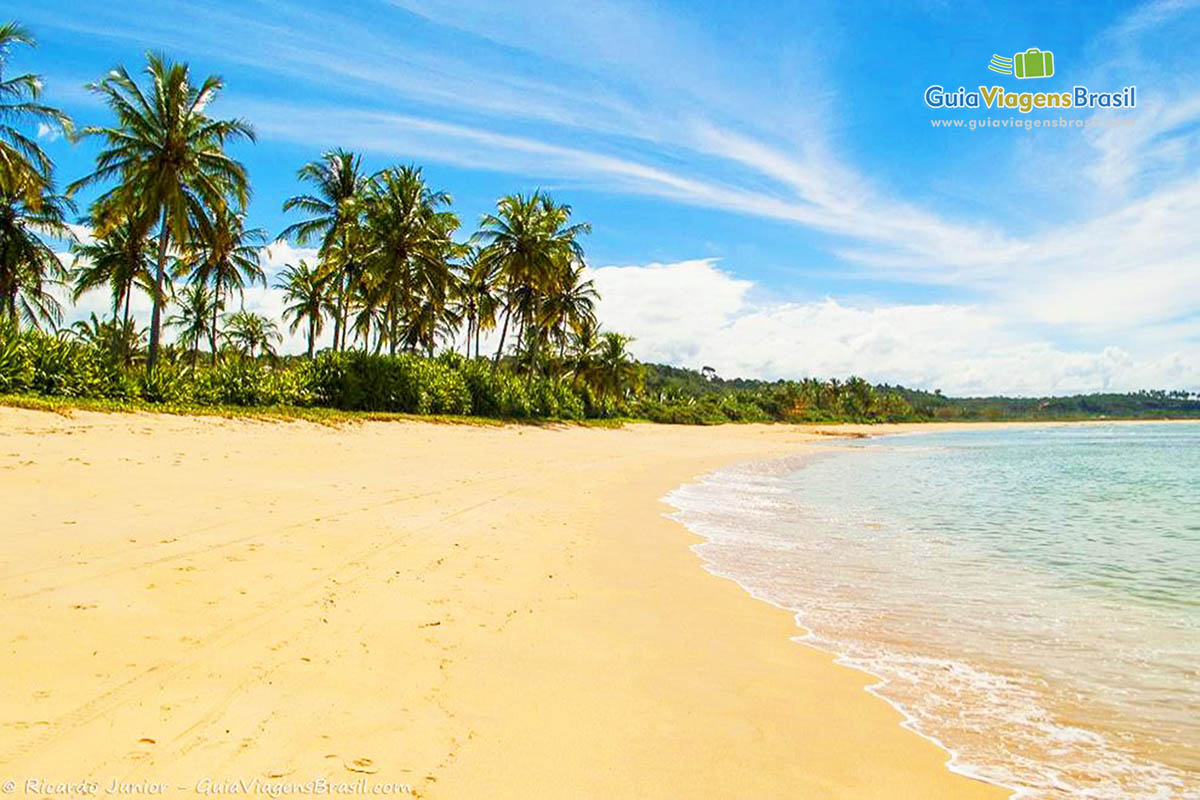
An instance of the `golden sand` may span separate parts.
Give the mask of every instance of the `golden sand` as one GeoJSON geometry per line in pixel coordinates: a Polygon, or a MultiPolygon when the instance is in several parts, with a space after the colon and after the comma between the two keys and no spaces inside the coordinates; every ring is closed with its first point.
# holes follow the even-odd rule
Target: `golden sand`
{"type": "Polygon", "coordinates": [[[789,639],[797,633],[790,614],[752,599],[736,584],[709,575],[688,547],[696,538],[667,517],[659,497],[694,476],[734,461],[796,453],[816,437],[809,429],[781,426],[577,428],[485,427],[376,422],[340,426],[165,416],[80,413],[70,417],[0,408],[0,774],[23,797],[29,781],[95,781],[103,794],[114,778],[181,796],[243,780],[250,787],[302,786],[317,779],[368,787],[407,784],[419,796],[437,798],[1003,798],[1008,793],[947,771],[945,751],[900,727],[900,714],[862,689],[871,679],[789,639]]]}

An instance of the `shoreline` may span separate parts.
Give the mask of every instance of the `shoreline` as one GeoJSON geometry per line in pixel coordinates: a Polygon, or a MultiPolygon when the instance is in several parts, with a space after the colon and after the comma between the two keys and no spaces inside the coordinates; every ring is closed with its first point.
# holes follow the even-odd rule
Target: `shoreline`
{"type": "MultiPolygon", "coordinates": [[[[664,515],[675,521],[700,540],[689,547],[703,569],[715,577],[732,583],[753,599],[790,615],[795,629],[801,633],[790,637],[790,641],[832,657],[835,664],[872,678],[863,688],[864,692],[893,708],[901,717],[899,727],[933,744],[947,755],[945,766],[948,771],[987,785],[1006,790],[1011,800],[1025,796],[1019,788],[991,780],[977,772],[969,765],[959,763],[962,755],[935,735],[921,730],[914,715],[897,700],[889,697],[882,690],[890,683],[890,679],[854,662],[850,656],[831,647],[818,644],[816,634],[803,620],[804,613],[772,599],[734,574],[724,571],[717,563],[702,552],[703,545],[712,543],[711,537],[697,531],[682,520],[687,511],[669,500],[674,490],[663,498],[663,502],[675,509],[673,513],[664,515]]],[[[934,432],[930,430],[907,430],[854,436],[857,440],[883,436],[919,436],[934,432]]],[[[787,461],[796,462],[803,458],[826,455],[820,452],[800,455],[793,453],[768,461],[774,462],[787,461]]],[[[677,488],[684,488],[707,477],[738,465],[726,464],[677,488]]],[[[822,448],[835,451],[841,449],[827,445],[822,448]]],[[[1007,426],[1005,422],[992,425],[1007,426]]]]}
{"type": "MultiPolygon", "coordinates": [[[[0,618],[13,636],[0,731],[3,772],[60,777],[71,762],[97,779],[164,779],[184,787],[204,776],[288,780],[319,776],[410,784],[425,797],[512,796],[596,796],[636,790],[638,795],[1002,798],[1009,791],[950,772],[945,750],[902,726],[901,713],[864,689],[875,680],[813,648],[795,647],[795,621],[706,570],[687,546],[701,539],[665,514],[664,493],[706,472],[740,461],[786,456],[830,439],[810,426],[543,428],[370,423],[344,428],[222,419],[81,413],[69,419],[37,412],[1,409],[0,450],[9,520],[0,567],[0,618]]],[[[835,432],[893,433],[922,426],[838,426],[835,432]]]]}
{"type": "MultiPolygon", "coordinates": [[[[767,543],[756,548],[753,536],[743,542],[743,529],[755,529],[764,513],[766,530],[773,530],[771,518],[802,525],[805,517],[789,516],[797,510],[775,512],[771,497],[781,489],[768,476],[800,472],[826,455],[833,459],[850,450],[867,451],[884,445],[889,440],[898,446],[910,438],[951,432],[933,425],[915,429],[881,430],[861,438],[884,438],[884,443],[857,442],[853,447],[830,442],[821,453],[808,452],[754,462],[726,465],[700,476],[663,498],[675,511],[670,515],[699,539],[691,548],[707,572],[732,583],[754,599],[791,614],[796,633],[791,640],[833,657],[836,663],[875,678],[864,690],[904,715],[901,727],[937,745],[948,754],[947,768],[955,773],[1007,789],[1013,797],[1040,796],[1037,785],[1022,786],[1022,770],[1011,770],[1012,762],[980,760],[988,752],[959,737],[953,728],[938,731],[936,715],[929,715],[930,707],[912,691],[945,701],[947,696],[915,683],[906,687],[903,667],[897,673],[877,651],[862,650],[866,641],[857,628],[840,629],[828,618],[808,619],[814,608],[821,608],[825,592],[806,595],[813,605],[798,600],[786,601],[779,598],[789,596],[787,576],[803,576],[804,558],[790,558],[767,543]],[[761,571],[772,552],[789,564],[789,572],[761,571]],[[766,480],[765,493],[758,492],[758,479],[766,480]],[[766,502],[766,511],[758,507],[756,498],[766,502]],[[744,509],[740,516],[728,509],[744,509]],[[772,581],[784,581],[781,588],[772,581]]],[[[1185,779],[1188,767],[1160,759],[1154,748],[1113,750],[1109,764],[1116,761],[1172,786],[1185,779]]],[[[1121,727],[1084,727],[1104,747],[1110,746],[1105,737],[1120,737],[1121,727]]],[[[957,658],[952,649],[909,651],[898,652],[947,659],[957,658]]],[[[1019,423],[1016,427],[1047,428],[1083,426],[1096,427],[1090,423],[1033,424],[1019,423]]],[[[794,598],[807,597],[799,585],[812,582],[800,579],[790,593],[794,598]]],[[[980,431],[978,427],[964,424],[953,433],[980,431]]],[[[1047,767],[1055,765],[1051,752],[1041,753],[1047,767]]],[[[832,507],[827,491],[821,496],[826,512],[832,507]]],[[[963,709],[962,695],[954,695],[954,707],[963,709]]],[[[826,560],[812,553],[810,563],[824,564],[826,560]]],[[[1008,424],[990,425],[992,430],[1015,427],[1008,424]]],[[[988,731],[988,725],[982,722],[975,731],[988,731]]],[[[1064,730],[1074,730],[1071,722],[1063,722],[1064,730]]],[[[1096,780],[1108,771],[1089,776],[1096,780]]],[[[842,502],[831,503],[840,511],[842,502]]],[[[769,543],[777,534],[766,537],[769,543]]]]}

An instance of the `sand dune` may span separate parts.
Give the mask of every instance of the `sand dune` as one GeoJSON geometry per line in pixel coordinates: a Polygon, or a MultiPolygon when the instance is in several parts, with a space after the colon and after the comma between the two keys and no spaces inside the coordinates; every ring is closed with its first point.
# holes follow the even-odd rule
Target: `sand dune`
{"type": "Polygon", "coordinates": [[[113,778],[179,795],[218,790],[230,781],[301,785],[316,779],[372,788],[404,784],[423,797],[1001,798],[1007,793],[946,771],[944,751],[900,727],[897,712],[861,690],[869,679],[789,640],[796,632],[789,614],[750,599],[738,586],[707,574],[688,548],[692,535],[664,516],[659,496],[691,477],[730,461],[796,452],[814,435],[797,427],[737,426],[704,429],[641,425],[619,429],[483,427],[381,422],[341,426],[144,415],[48,414],[0,408],[0,646],[0,776],[28,795],[26,781],[96,781],[102,793],[113,778]]]}

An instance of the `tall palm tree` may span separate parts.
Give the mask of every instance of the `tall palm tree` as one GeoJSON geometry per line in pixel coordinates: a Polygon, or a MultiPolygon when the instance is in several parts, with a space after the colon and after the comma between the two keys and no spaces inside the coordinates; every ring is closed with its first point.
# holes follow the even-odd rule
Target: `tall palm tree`
{"type": "Polygon", "coordinates": [[[339,148],[322,154],[321,159],[306,164],[297,171],[297,180],[312,185],[313,193],[294,196],[284,202],[283,211],[301,211],[309,218],[290,225],[277,238],[293,240],[300,245],[319,239],[322,266],[334,275],[331,284],[338,312],[334,315],[334,350],[340,349],[346,321],[346,304],[353,277],[361,272],[358,243],[353,240],[353,230],[361,223],[362,201],[368,181],[361,168],[361,156],[339,148]],[[337,258],[330,258],[335,247],[341,255],[337,258]]]}
{"type": "Polygon", "coordinates": [[[480,259],[478,248],[468,248],[459,267],[460,275],[455,284],[455,301],[459,312],[467,321],[466,356],[471,357],[472,339],[474,342],[474,357],[479,357],[480,332],[494,329],[499,302],[498,292],[500,280],[500,269],[494,260],[480,259]]]}
{"type": "Polygon", "coordinates": [[[154,244],[134,220],[127,220],[87,244],[77,243],[71,248],[74,255],[72,276],[74,284],[72,300],[77,302],[87,291],[107,286],[111,291],[113,319],[120,317],[127,328],[130,323],[130,302],[135,286],[151,294],[153,288],[151,252],[154,244]]]}
{"type": "Polygon", "coordinates": [[[294,333],[303,322],[307,324],[308,359],[314,358],[315,338],[323,332],[325,313],[336,311],[330,303],[328,291],[329,277],[310,267],[303,258],[298,265],[286,265],[274,287],[284,291],[284,298],[288,304],[283,311],[284,320],[292,319],[289,331],[294,333]]]}
{"type": "Polygon", "coordinates": [[[375,333],[375,352],[380,352],[384,342],[387,338],[385,310],[385,299],[388,289],[376,275],[368,271],[354,284],[352,298],[347,302],[353,313],[353,318],[347,321],[356,338],[362,340],[364,352],[370,349],[372,333],[375,333]]]}
{"type": "Polygon", "coordinates": [[[62,320],[62,307],[51,291],[65,281],[67,273],[55,252],[39,234],[72,242],[76,239],[66,223],[66,214],[73,207],[69,199],[53,192],[52,184],[26,171],[0,169],[0,311],[17,327],[22,321],[36,328],[44,324],[54,327],[62,320]],[[32,183],[37,199],[36,203],[29,202],[32,183]]]}
{"type": "Polygon", "coordinates": [[[601,335],[594,373],[596,387],[602,396],[613,398],[623,397],[630,390],[636,388],[635,384],[639,373],[637,364],[626,347],[633,339],[618,333],[608,332],[601,335]]]}
{"type": "Polygon", "coordinates": [[[71,120],[62,111],[38,102],[42,91],[42,78],[30,73],[8,76],[8,63],[13,50],[18,45],[36,47],[36,41],[29,31],[15,22],[0,23],[0,172],[7,173],[10,187],[19,187],[24,194],[24,204],[36,211],[46,192],[51,191],[53,163],[27,129],[46,125],[71,137],[73,131],[71,120]],[[18,125],[26,128],[26,133],[19,129],[18,125]]]}
{"type": "Polygon", "coordinates": [[[540,308],[540,325],[549,337],[557,341],[559,347],[558,356],[560,366],[564,359],[566,347],[572,331],[576,331],[586,323],[595,324],[595,305],[599,297],[593,281],[584,277],[584,265],[568,263],[561,265],[559,274],[550,286],[540,308]]]}
{"type": "MultiPolygon", "coordinates": [[[[231,201],[240,208],[245,206],[250,191],[245,167],[225,152],[226,143],[243,139],[254,141],[254,130],[243,120],[212,119],[207,113],[225,84],[218,76],[210,76],[197,86],[192,82],[187,64],[172,62],[157,54],[149,53],[145,70],[150,85],[145,92],[122,66],[88,88],[103,97],[116,119],[112,127],[88,126],[82,135],[102,137],[107,145],[97,157],[96,170],[68,187],[68,194],[95,183],[117,181],[101,196],[100,205],[140,220],[157,222],[159,230],[147,367],[154,368],[160,343],[164,280],[170,247],[184,250],[193,238],[196,221],[213,211],[224,209],[231,201]]],[[[101,218],[98,233],[104,235],[109,222],[101,218]]]]}
{"type": "Polygon", "coordinates": [[[198,363],[200,342],[204,339],[208,338],[211,351],[215,354],[218,349],[215,328],[210,327],[211,317],[220,309],[213,292],[208,285],[201,283],[185,286],[177,298],[180,309],[180,313],[167,319],[168,326],[179,328],[178,342],[190,349],[192,366],[198,363]]]}
{"type": "Polygon", "coordinates": [[[455,247],[451,237],[459,224],[457,215],[442,209],[452,201],[447,193],[430,189],[419,168],[412,165],[385,169],[372,178],[366,194],[365,221],[373,243],[371,265],[386,296],[385,321],[392,353],[401,342],[410,350],[420,345],[431,351],[438,327],[445,318],[452,276],[449,261],[455,247]]]}
{"type": "Polygon", "coordinates": [[[565,260],[583,261],[583,251],[577,237],[591,230],[587,223],[570,224],[570,206],[556,204],[552,199],[539,191],[529,196],[517,194],[501,198],[497,204],[497,214],[485,214],[474,240],[483,247],[481,258],[496,263],[502,274],[504,301],[504,321],[494,364],[498,366],[510,322],[516,315],[521,339],[526,338],[534,321],[538,303],[558,265],[565,260]]]}
{"type": "Polygon", "coordinates": [[[276,323],[268,317],[247,311],[243,309],[230,315],[227,321],[226,339],[250,358],[255,358],[259,352],[266,355],[276,356],[273,343],[282,342],[282,336],[278,333],[276,323]]]}
{"type": "MultiPolygon", "coordinates": [[[[266,276],[260,265],[260,253],[266,242],[266,232],[260,229],[245,229],[244,215],[226,207],[214,209],[211,215],[198,220],[194,249],[183,265],[192,272],[189,279],[192,284],[212,286],[213,293],[210,341],[216,342],[219,337],[218,312],[235,293],[241,298],[246,287],[259,283],[266,286],[266,276]]],[[[214,365],[218,357],[215,348],[212,355],[214,365]]]]}
{"type": "Polygon", "coordinates": [[[594,316],[583,319],[570,335],[570,348],[567,360],[567,367],[574,380],[593,385],[598,361],[601,332],[594,316]]]}

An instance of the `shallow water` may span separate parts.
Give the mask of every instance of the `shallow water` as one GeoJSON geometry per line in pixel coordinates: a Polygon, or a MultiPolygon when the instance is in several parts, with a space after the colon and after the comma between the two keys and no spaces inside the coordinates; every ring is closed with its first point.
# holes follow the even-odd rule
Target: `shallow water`
{"type": "Polygon", "coordinates": [[[953,768],[1042,798],[1200,798],[1200,424],[1147,424],[1001,429],[888,437],[832,446],[820,456],[728,468],[669,495],[681,521],[708,540],[697,548],[712,570],[737,580],[757,596],[795,611],[809,642],[882,679],[874,691],[904,710],[916,730],[939,741],[954,754],[953,768]]]}

